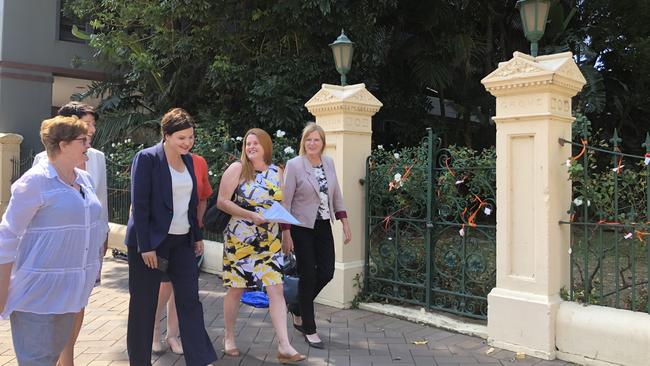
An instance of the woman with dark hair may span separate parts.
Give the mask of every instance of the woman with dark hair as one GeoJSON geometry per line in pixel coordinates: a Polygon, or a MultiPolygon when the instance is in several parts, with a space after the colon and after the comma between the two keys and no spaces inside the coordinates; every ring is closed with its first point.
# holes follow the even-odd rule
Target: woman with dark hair
{"type": "Polygon", "coordinates": [[[221,210],[233,215],[224,233],[224,258],[223,283],[227,290],[224,300],[224,351],[226,355],[236,357],[240,355],[235,342],[235,323],[238,312],[241,295],[248,288],[264,287],[269,297],[269,310],[278,341],[277,359],[282,363],[297,362],[307,358],[292,347],[289,341],[286,323],[286,305],[283,294],[282,275],[283,260],[279,235],[279,227],[277,223],[266,222],[261,213],[274,203],[282,200],[282,170],[272,163],[272,143],[269,134],[259,128],[252,128],[244,137],[240,161],[231,164],[223,174],[219,188],[217,205],[221,210]]]}
{"type": "Polygon", "coordinates": [[[351,241],[351,234],[340,188],[332,159],[322,153],[326,145],[324,129],[314,123],[309,123],[303,130],[298,157],[292,159],[287,162],[285,180],[285,198],[282,204],[302,223],[298,225],[282,225],[282,243],[284,252],[295,251],[299,276],[299,306],[292,306],[290,310],[294,316],[294,327],[303,333],[306,342],[313,348],[325,348],[316,330],[313,300],[333,277],[335,254],[331,223],[336,219],[342,221],[345,245],[351,241]]]}
{"type": "Polygon", "coordinates": [[[48,156],[34,166],[12,185],[12,196],[0,226],[0,318],[10,317],[13,342],[17,360],[20,365],[55,365],[66,343],[72,335],[76,314],[85,307],[100,270],[100,255],[107,232],[108,224],[102,217],[102,207],[96,195],[90,175],[77,167],[87,162],[90,143],[87,124],[75,117],[56,117],[42,122],[40,134],[48,156]]]}
{"type": "Polygon", "coordinates": [[[182,108],[174,108],[165,114],[161,121],[163,140],[158,144],[137,153],[132,164],[131,179],[131,204],[132,210],[127,227],[126,242],[128,249],[130,299],[127,334],[127,348],[131,365],[151,365],[151,358],[154,324],[161,277],[165,271],[170,279],[174,290],[181,337],[183,341],[185,363],[189,366],[204,366],[216,361],[217,357],[204,326],[203,310],[198,294],[198,270],[195,257],[203,253],[202,233],[198,226],[197,215],[198,195],[193,163],[189,152],[194,140],[194,119],[182,108]]]}
{"type": "MultiPolygon", "coordinates": [[[[152,350],[155,353],[162,353],[165,349],[161,340],[161,335],[160,322],[165,306],[167,311],[166,321],[167,325],[166,330],[166,342],[172,352],[176,354],[182,355],[183,351],[182,342],[180,337],[178,319],[173,289],[170,280],[168,276],[163,275],[160,286],[158,302],[154,327],[152,350]]],[[[207,200],[213,193],[209,180],[207,162],[202,156],[192,153],[192,157],[196,178],[198,198],[197,215],[199,226],[202,230],[203,226],[202,218],[205,214],[207,207],[207,200]]],[[[197,257],[197,261],[200,262],[201,257],[197,257]]]]}

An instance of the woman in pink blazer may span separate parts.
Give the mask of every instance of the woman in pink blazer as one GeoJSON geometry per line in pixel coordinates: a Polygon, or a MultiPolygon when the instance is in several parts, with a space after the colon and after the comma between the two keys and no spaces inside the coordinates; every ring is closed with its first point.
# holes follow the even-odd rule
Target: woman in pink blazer
{"type": "Polygon", "coordinates": [[[338,183],[333,160],[329,157],[322,154],[326,143],[325,134],[322,128],[314,123],[309,123],[303,130],[300,146],[299,156],[288,161],[285,170],[284,199],[283,204],[301,224],[297,225],[282,225],[282,242],[284,253],[295,251],[300,278],[299,285],[299,304],[289,304],[290,310],[294,316],[294,327],[303,333],[306,341],[311,347],[324,348],[324,345],[317,333],[314,317],[314,299],[333,277],[334,271],[334,244],[330,222],[336,218],[342,221],[346,245],[351,239],[351,234],[340,188],[338,183]]]}

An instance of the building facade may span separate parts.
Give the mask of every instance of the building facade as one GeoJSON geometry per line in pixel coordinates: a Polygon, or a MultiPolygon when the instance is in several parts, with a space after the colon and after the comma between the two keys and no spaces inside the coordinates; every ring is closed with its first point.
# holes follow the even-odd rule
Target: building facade
{"type": "Polygon", "coordinates": [[[77,68],[72,66],[75,59],[89,60],[92,51],[86,44],[76,41],[70,34],[71,23],[61,16],[61,0],[0,0],[0,132],[21,134],[24,138],[21,148],[22,154],[41,151],[42,147],[39,137],[39,127],[42,120],[50,117],[57,108],[69,100],[72,94],[82,92],[92,80],[100,80],[104,74],[87,66],[77,68]]]}

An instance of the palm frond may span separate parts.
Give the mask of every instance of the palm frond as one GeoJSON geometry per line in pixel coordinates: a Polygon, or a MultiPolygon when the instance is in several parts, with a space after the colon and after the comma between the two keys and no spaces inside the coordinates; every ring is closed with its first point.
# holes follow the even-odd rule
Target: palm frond
{"type": "Polygon", "coordinates": [[[93,146],[101,150],[108,146],[111,142],[116,141],[128,136],[131,136],[133,132],[139,128],[152,127],[156,127],[159,123],[159,119],[151,119],[151,115],[135,112],[116,112],[103,115],[97,125],[97,130],[93,138],[93,146]]]}

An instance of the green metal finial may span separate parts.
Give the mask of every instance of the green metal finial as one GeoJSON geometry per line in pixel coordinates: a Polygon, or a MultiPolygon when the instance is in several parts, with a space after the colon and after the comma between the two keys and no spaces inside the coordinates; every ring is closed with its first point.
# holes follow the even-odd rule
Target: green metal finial
{"type": "Polygon", "coordinates": [[[622,140],[619,136],[616,128],[614,131],[613,137],[609,140],[613,145],[614,147],[618,147],[622,140]]]}
{"type": "Polygon", "coordinates": [[[646,134],[645,144],[644,142],[642,145],[642,146],[646,148],[646,153],[650,153],[650,132],[646,134]]]}

